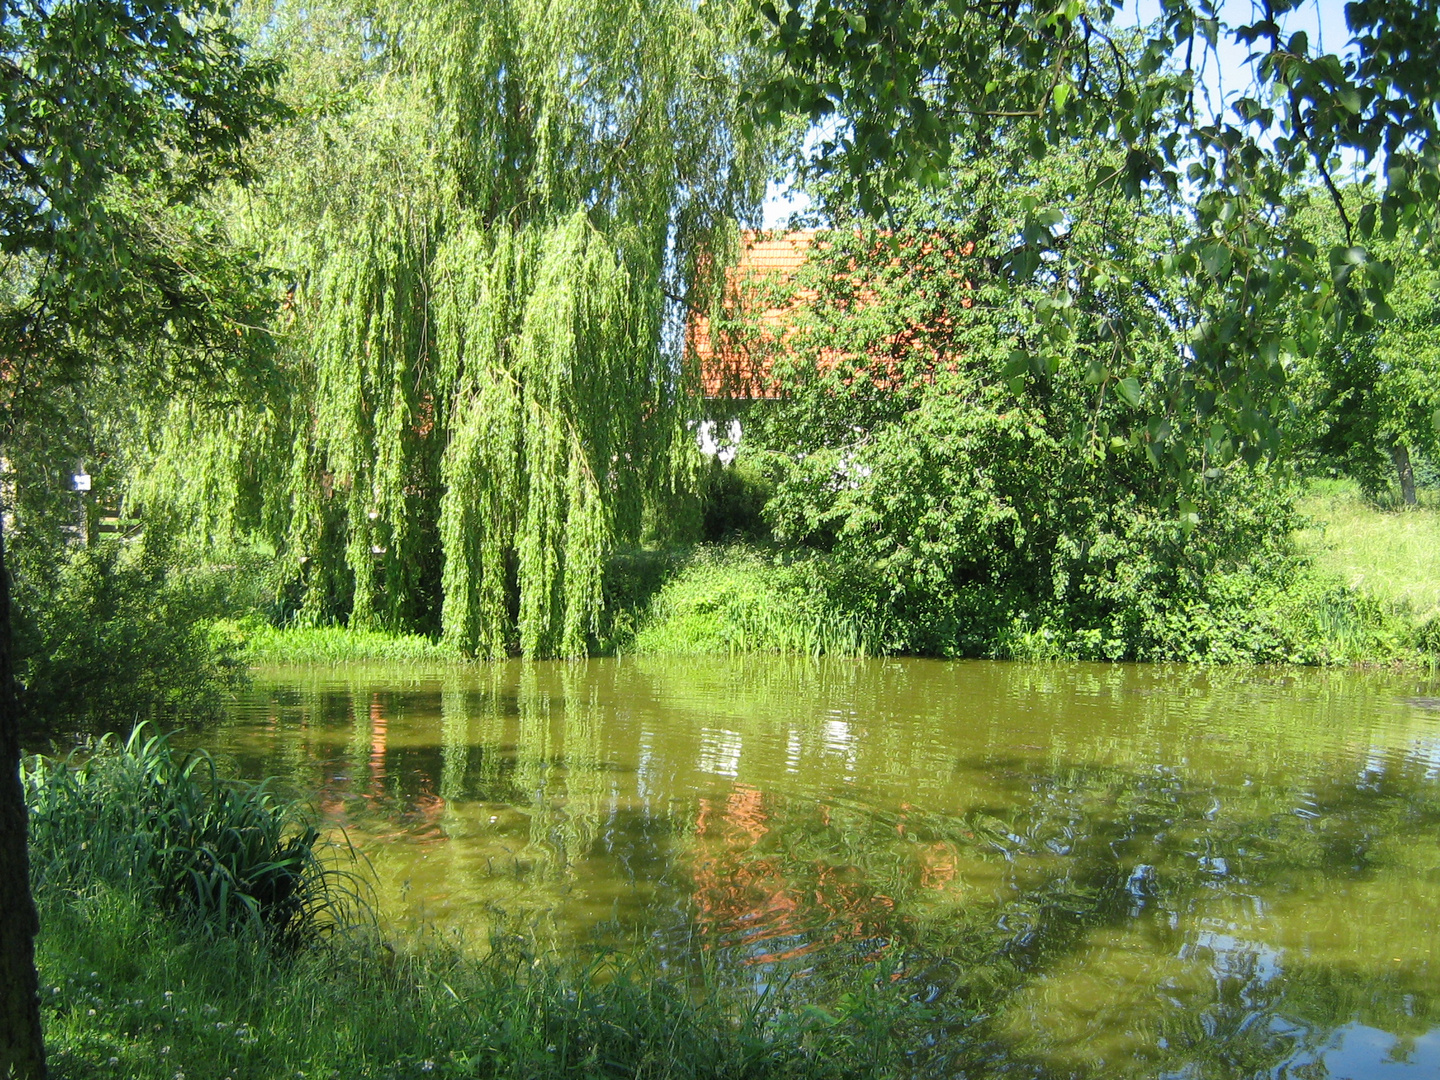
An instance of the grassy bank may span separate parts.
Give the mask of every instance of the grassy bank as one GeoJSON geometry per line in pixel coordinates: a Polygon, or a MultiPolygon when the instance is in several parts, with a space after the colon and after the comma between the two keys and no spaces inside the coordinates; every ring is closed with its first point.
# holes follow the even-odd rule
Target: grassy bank
{"type": "Polygon", "coordinates": [[[233,636],[239,644],[245,658],[252,664],[326,663],[333,664],[381,661],[408,663],[456,663],[465,659],[457,650],[419,634],[394,634],[381,631],[354,630],[343,627],[279,628],[258,621],[228,622],[216,624],[219,631],[233,636]]]}
{"type": "MultiPolygon", "coordinates": [[[[883,572],[820,553],[738,543],[620,553],[607,566],[603,629],[594,652],[686,655],[743,653],[962,656],[1038,660],[1071,659],[1326,664],[1431,663],[1440,646],[1440,510],[1430,492],[1419,509],[1387,509],[1365,499],[1352,483],[1320,481],[1298,503],[1303,525],[1289,554],[1277,549],[1263,565],[1226,567],[1177,591],[1143,578],[1154,567],[1133,569],[1139,584],[1127,592],[1124,566],[1104,604],[1059,597],[1041,601],[988,583],[903,586],[883,572]]],[[[224,623],[251,663],[462,662],[459,651],[423,636],[328,628],[282,630],[254,623],[224,623]]]]}
{"type": "Polygon", "coordinates": [[[722,1078],[854,1078],[889,1074],[898,1054],[891,1022],[905,1000],[876,985],[874,974],[857,970],[857,987],[846,1016],[810,1009],[768,1009],[717,993],[701,1001],[645,960],[597,960],[587,965],[534,955],[516,938],[476,960],[436,944],[397,952],[366,938],[338,942],[288,958],[278,958],[249,938],[191,934],[118,889],[43,900],[38,955],[52,1073],[57,1079],[120,1076],[149,1080],[274,1080],[281,1077],[342,1078],[460,1077],[517,1080],[569,1077],[722,1078]]]}
{"type": "Polygon", "coordinates": [[[1314,560],[1317,568],[1338,578],[1348,586],[1381,600],[1404,605],[1421,622],[1440,616],[1440,498],[1432,491],[1423,490],[1419,508],[1382,507],[1365,498],[1352,481],[1319,481],[1300,502],[1300,509],[1311,524],[1299,534],[1299,542],[1314,560]]]}
{"type": "Polygon", "coordinates": [[[820,562],[788,560],[777,553],[744,545],[698,547],[677,561],[673,572],[634,620],[638,628],[630,645],[636,652],[658,654],[719,654],[757,652],[810,655],[829,654],[854,655],[874,650],[862,613],[831,603],[817,574],[820,562]]]}
{"type": "Polygon", "coordinates": [[[992,586],[972,586],[928,595],[899,590],[882,575],[820,555],[801,560],[742,545],[697,549],[676,565],[646,604],[628,615],[637,629],[621,648],[643,653],[680,654],[759,652],[802,654],[910,654],[1026,660],[1120,660],[1321,665],[1432,663],[1440,644],[1440,569],[1435,566],[1440,537],[1428,538],[1440,517],[1432,512],[1397,514],[1347,503],[1322,535],[1316,525],[1297,538],[1297,551],[1284,566],[1229,570],[1206,582],[1203,592],[1174,597],[1143,593],[1103,608],[1052,600],[1042,602],[992,586]]]}

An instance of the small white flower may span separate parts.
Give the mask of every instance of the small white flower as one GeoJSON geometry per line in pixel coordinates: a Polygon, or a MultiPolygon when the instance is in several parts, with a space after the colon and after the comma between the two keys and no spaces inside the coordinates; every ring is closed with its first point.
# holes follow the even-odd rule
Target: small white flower
{"type": "Polygon", "coordinates": [[[430,1072],[434,1070],[435,1064],[433,1060],[427,1060],[422,1063],[421,1068],[421,1072],[430,1072]]]}
{"type": "Polygon", "coordinates": [[[92,1017],[96,1015],[96,1009],[92,1008],[88,1010],[87,1015],[92,1017]]]}
{"type": "Polygon", "coordinates": [[[168,1044],[160,1049],[160,1054],[164,1055],[168,1055],[171,1049],[171,1048],[168,1044]]]}
{"type": "Polygon", "coordinates": [[[112,1066],[116,1066],[119,1062],[118,1057],[111,1056],[107,1061],[107,1065],[112,1066]]]}

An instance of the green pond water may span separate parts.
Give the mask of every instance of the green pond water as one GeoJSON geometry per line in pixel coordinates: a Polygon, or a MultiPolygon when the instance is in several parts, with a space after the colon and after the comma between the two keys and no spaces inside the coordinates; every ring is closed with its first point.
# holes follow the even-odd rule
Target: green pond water
{"type": "Polygon", "coordinates": [[[668,966],[819,1001],[873,970],[934,1016],[913,1067],[935,1075],[1054,1077],[1440,1077],[1440,688],[1425,679],[1378,674],[988,663],[644,658],[426,671],[391,666],[267,669],[207,744],[250,776],[277,775],[306,796],[370,860],[381,910],[392,927],[484,944],[495,927],[520,923],[560,950],[643,940],[668,966]]]}

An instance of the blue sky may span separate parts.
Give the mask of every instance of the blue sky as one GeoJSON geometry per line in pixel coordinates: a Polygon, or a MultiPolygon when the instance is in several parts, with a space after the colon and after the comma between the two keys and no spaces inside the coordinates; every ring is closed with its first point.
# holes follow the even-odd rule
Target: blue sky
{"type": "MultiPolygon", "coordinates": [[[[1313,42],[1328,51],[1343,50],[1350,37],[1344,18],[1344,0],[1311,0],[1287,16],[1283,27],[1288,35],[1303,29],[1313,42]]],[[[1251,85],[1252,78],[1248,62],[1248,49],[1227,38],[1221,41],[1214,56],[1207,56],[1201,69],[1202,80],[1213,102],[1218,103],[1241,94],[1251,85]]],[[[801,195],[791,192],[786,184],[772,183],[764,206],[764,225],[768,228],[782,227],[792,212],[804,208],[809,202],[801,195]]],[[[1223,20],[1230,25],[1253,22],[1260,18],[1261,5],[1250,0],[1224,0],[1221,11],[1223,20]]],[[[1117,18],[1120,25],[1145,25],[1159,16],[1160,0],[1138,0],[1117,18]]]]}

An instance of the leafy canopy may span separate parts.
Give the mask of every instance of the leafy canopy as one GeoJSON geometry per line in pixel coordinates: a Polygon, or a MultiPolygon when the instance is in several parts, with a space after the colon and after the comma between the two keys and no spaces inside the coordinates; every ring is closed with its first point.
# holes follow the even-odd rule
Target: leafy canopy
{"type": "MultiPolygon", "coordinates": [[[[1440,6],[1432,0],[1365,0],[1345,5],[1353,42],[1344,54],[1319,50],[1304,33],[1286,34],[1282,22],[1301,0],[1266,0],[1249,22],[1228,23],[1214,0],[1161,0],[1159,19],[1140,32],[1122,29],[1123,0],[988,0],[960,3],[937,0],[766,0],[767,31],[756,37],[784,62],[781,71],[755,94],[765,114],[805,113],[825,131],[808,168],[839,180],[839,204],[885,213],[906,182],[942,186],[950,168],[988,159],[1018,164],[1084,139],[1104,141],[1118,150],[1047,201],[1031,204],[1004,257],[1007,270],[1020,280],[1042,276],[1051,286],[1044,338],[1033,348],[1039,365],[1051,363],[1072,331],[1073,297],[1084,282],[1130,281],[1128,269],[1105,252],[1070,243],[1074,208],[1117,194],[1136,201],[1163,195],[1184,208],[1191,228],[1156,263],[1186,297],[1184,363],[1151,384],[1149,411],[1176,420],[1161,463],[1184,472],[1189,445],[1202,444],[1209,459],[1257,458],[1278,449],[1288,372],[1338,325],[1361,328],[1387,316],[1392,267],[1374,254],[1374,243],[1428,228],[1440,189],[1436,69],[1440,67],[1440,6]],[[1249,92],[1213,110],[1196,76],[1201,61],[1225,35],[1251,50],[1254,83],[1249,92]],[[1314,177],[1331,191],[1344,230],[1340,241],[1322,248],[1286,210],[1293,191],[1314,177]],[[1342,168],[1356,174],[1343,193],[1335,178],[1342,168]]],[[[1114,368],[1121,381],[1142,375],[1135,362],[1114,368]]]]}
{"type": "Polygon", "coordinates": [[[248,58],[230,23],[227,6],[210,0],[62,0],[48,5],[28,0],[0,2],[0,95],[5,143],[0,160],[0,274],[0,350],[8,361],[2,390],[7,434],[57,386],[99,369],[133,368],[140,363],[150,382],[214,380],[239,359],[261,314],[248,260],[229,247],[216,224],[195,203],[220,180],[249,178],[242,150],[248,137],[281,117],[283,110],[271,93],[277,68],[248,58]]]}

